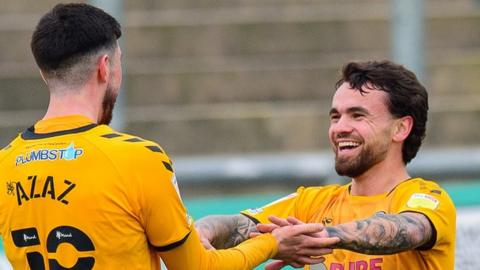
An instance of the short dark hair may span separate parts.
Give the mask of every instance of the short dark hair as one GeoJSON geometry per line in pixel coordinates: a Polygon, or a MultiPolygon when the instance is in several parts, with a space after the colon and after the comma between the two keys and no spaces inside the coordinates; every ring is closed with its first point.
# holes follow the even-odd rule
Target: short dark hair
{"type": "Polygon", "coordinates": [[[55,74],[56,77],[61,77],[62,71],[70,68],[81,61],[85,57],[96,53],[104,49],[114,49],[117,45],[116,41],[121,35],[121,28],[119,23],[111,16],[102,10],[91,5],[80,3],[73,3],[69,4],[58,4],[41,18],[32,36],[31,43],[31,49],[37,64],[42,71],[48,74],[55,74]]]}
{"type": "Polygon", "coordinates": [[[370,89],[377,89],[386,92],[388,96],[387,105],[389,111],[393,116],[398,118],[410,115],[413,119],[413,126],[411,132],[404,142],[402,150],[403,161],[407,164],[415,157],[421,145],[426,133],[426,126],[428,110],[428,94],[424,86],[418,80],[414,73],[402,66],[389,61],[378,61],[354,62],[348,63],[342,68],[342,78],[336,82],[336,90],[345,82],[349,83],[352,88],[357,90],[363,94],[365,93],[364,86],[370,89]]]}

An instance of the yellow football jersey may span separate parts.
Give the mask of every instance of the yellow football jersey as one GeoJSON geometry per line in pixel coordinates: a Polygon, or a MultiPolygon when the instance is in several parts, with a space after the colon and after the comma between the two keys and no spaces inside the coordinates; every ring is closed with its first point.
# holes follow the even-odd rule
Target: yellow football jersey
{"type": "Polygon", "coordinates": [[[391,270],[395,269],[438,270],[454,269],[454,258],[456,218],[455,208],[447,193],[435,183],[418,178],[414,178],[403,182],[394,188],[391,192],[373,196],[352,196],[349,192],[350,184],[342,186],[332,185],[321,187],[299,188],[297,192],[261,208],[244,210],[242,213],[257,222],[268,223],[268,216],[273,215],[281,217],[291,216],[308,223],[322,223],[327,226],[332,226],[356,220],[368,218],[378,212],[382,211],[388,214],[396,214],[407,211],[422,213],[429,218],[436,231],[436,240],[432,247],[407,251],[391,255],[367,255],[340,249],[334,249],[333,253],[325,256],[326,260],[323,264],[308,266],[304,269],[319,270],[375,270],[384,269],[391,270]]]}
{"type": "Polygon", "coordinates": [[[159,254],[172,269],[244,269],[255,265],[271,257],[276,251],[276,242],[272,235],[251,241],[238,249],[225,251],[204,251],[179,195],[172,163],[162,148],[155,143],[144,139],[115,131],[107,126],[94,124],[87,118],[80,116],[67,116],[41,121],[21,134],[0,152],[0,233],[3,238],[6,254],[14,269],[100,269],[160,269],[159,254]]]}

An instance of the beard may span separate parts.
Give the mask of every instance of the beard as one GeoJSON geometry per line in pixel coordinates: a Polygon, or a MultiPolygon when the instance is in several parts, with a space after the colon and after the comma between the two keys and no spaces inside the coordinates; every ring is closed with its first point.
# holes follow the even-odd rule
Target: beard
{"type": "Polygon", "coordinates": [[[389,146],[385,143],[377,142],[371,146],[365,145],[361,150],[360,154],[356,157],[342,157],[344,158],[338,156],[338,150],[336,150],[335,155],[335,169],[338,175],[353,178],[357,177],[361,175],[378,163],[383,160],[384,160],[387,154],[389,146]]]}
{"type": "Polygon", "coordinates": [[[102,102],[102,113],[98,122],[98,124],[103,125],[101,124],[108,125],[109,125],[112,119],[114,106],[118,95],[114,89],[109,83],[105,92],[105,95],[102,102]]]}

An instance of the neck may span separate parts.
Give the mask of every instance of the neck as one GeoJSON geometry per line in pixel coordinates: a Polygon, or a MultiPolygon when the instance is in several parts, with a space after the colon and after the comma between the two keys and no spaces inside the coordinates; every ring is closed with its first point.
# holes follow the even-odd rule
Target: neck
{"type": "Polygon", "coordinates": [[[97,91],[90,91],[83,89],[76,89],[72,90],[68,89],[59,91],[57,89],[54,91],[50,91],[50,99],[47,111],[43,118],[46,119],[70,115],[81,115],[87,117],[97,124],[101,111],[101,97],[92,93],[99,92],[97,91]]]}
{"type": "Polygon", "coordinates": [[[410,177],[407,171],[400,154],[400,157],[387,157],[382,161],[373,166],[363,174],[352,179],[351,195],[370,196],[389,192],[397,185],[410,177]]]}

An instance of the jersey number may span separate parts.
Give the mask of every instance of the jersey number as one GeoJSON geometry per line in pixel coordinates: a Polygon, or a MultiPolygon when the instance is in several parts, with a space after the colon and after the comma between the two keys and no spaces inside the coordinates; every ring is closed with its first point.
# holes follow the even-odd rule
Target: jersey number
{"type": "MultiPolygon", "coordinates": [[[[59,226],[50,231],[47,238],[47,251],[50,253],[55,253],[59,245],[63,243],[67,243],[73,245],[77,250],[82,252],[95,250],[93,243],[89,237],[83,232],[75,227],[67,226],[59,226]]],[[[33,227],[12,231],[12,238],[16,247],[24,247],[40,245],[40,240],[36,228],[33,227]]],[[[74,266],[67,268],[59,264],[57,260],[53,259],[48,259],[49,270],[78,270],[82,269],[89,270],[93,268],[95,261],[94,257],[80,257],[74,266]]],[[[33,270],[45,270],[45,264],[43,255],[38,252],[29,252],[26,254],[29,267],[33,270]]]]}

